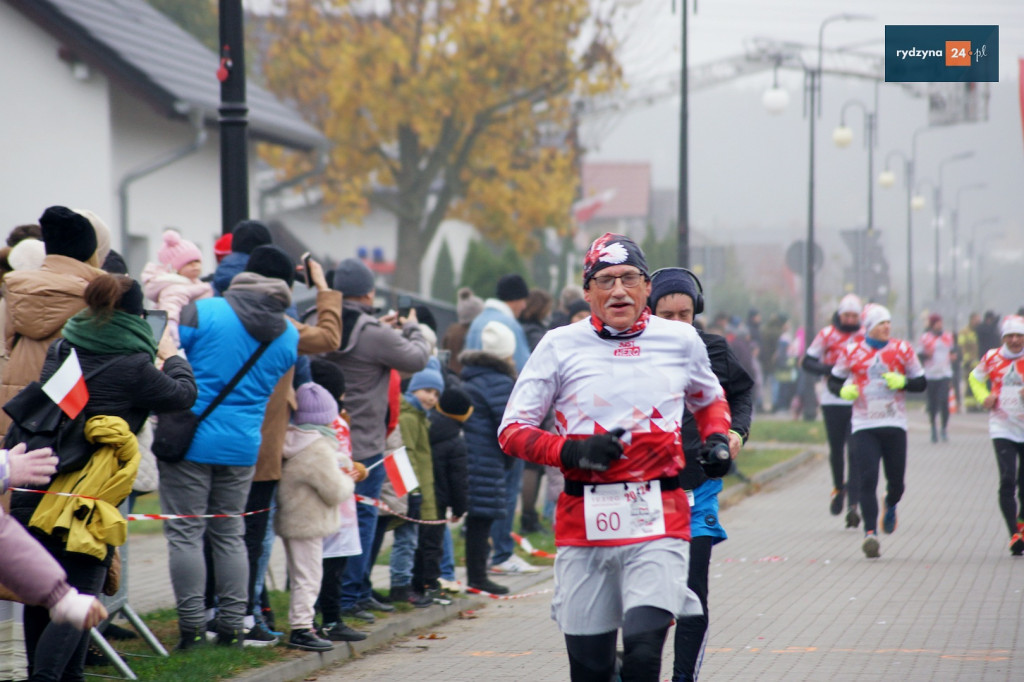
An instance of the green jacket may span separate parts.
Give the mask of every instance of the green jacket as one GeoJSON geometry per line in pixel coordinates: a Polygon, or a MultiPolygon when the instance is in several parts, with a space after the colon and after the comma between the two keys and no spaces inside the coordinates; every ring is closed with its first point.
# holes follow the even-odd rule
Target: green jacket
{"type": "Polygon", "coordinates": [[[422,496],[422,502],[420,518],[424,520],[438,520],[435,493],[432,458],[429,437],[429,420],[424,412],[411,404],[402,396],[400,404],[399,423],[403,440],[412,466],[420,485],[418,491],[422,496]]]}

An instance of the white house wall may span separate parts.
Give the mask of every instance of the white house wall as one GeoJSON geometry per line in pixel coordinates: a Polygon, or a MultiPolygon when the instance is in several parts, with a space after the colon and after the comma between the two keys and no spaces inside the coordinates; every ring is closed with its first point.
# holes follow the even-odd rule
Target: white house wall
{"type": "MultiPolygon", "coordinates": [[[[161,236],[166,227],[176,227],[187,238],[198,245],[204,254],[204,272],[214,269],[213,243],[221,234],[220,141],[218,129],[207,127],[207,140],[200,149],[131,183],[128,189],[128,232],[131,237],[148,239],[148,259],[154,259],[161,244],[161,236]]],[[[185,121],[167,119],[129,94],[114,92],[112,126],[116,130],[110,186],[116,201],[118,186],[126,174],[187,146],[195,140],[195,130],[185,121]]],[[[113,231],[119,230],[119,203],[115,203],[115,209],[107,221],[113,231]]],[[[121,239],[118,233],[113,240],[119,244],[121,239]]],[[[250,197],[254,195],[250,178],[250,197]]],[[[250,216],[255,205],[250,201],[250,216]]]]}
{"type": "Polygon", "coordinates": [[[0,109],[0,176],[3,198],[0,202],[0,242],[12,227],[37,220],[47,206],[56,204],[90,208],[102,215],[111,215],[115,200],[109,183],[111,146],[109,85],[106,78],[92,70],[88,80],[76,80],[69,65],[58,57],[59,43],[7,4],[0,3],[0,87],[4,102],[0,109]]]}

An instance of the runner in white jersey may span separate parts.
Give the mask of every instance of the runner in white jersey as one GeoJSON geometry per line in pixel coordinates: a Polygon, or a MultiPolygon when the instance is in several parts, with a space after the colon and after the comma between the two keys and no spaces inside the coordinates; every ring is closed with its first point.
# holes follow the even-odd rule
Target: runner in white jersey
{"type": "Polygon", "coordinates": [[[943,330],[942,316],[938,314],[929,315],[927,328],[920,338],[917,351],[923,364],[927,384],[927,410],[931,427],[931,442],[938,442],[940,435],[943,442],[948,441],[947,428],[949,417],[949,400],[953,371],[953,363],[957,357],[952,334],[943,330]],[[941,421],[941,432],[936,424],[937,416],[941,421]]]}
{"type": "Polygon", "coordinates": [[[674,617],[701,614],[701,603],[687,585],[690,531],[689,505],[678,475],[684,464],[680,435],[684,405],[694,414],[707,459],[729,459],[730,413],[720,385],[712,371],[705,347],[693,327],[651,316],[646,304],[651,289],[645,258],[638,246],[626,236],[608,233],[594,241],[584,260],[584,289],[592,317],[551,331],[542,338],[517,380],[500,427],[499,440],[506,453],[563,470],[566,481],[556,514],[556,589],[551,612],[565,637],[572,680],[608,681],[615,675],[617,634],[621,626],[624,651],[620,673],[623,680],[658,680],[665,636],[674,617]],[[555,410],[557,434],[539,427],[550,408],[555,410]]]}
{"type": "Polygon", "coordinates": [[[887,534],[894,532],[897,524],[896,506],[903,496],[907,452],[905,391],[925,391],[926,380],[920,363],[910,344],[905,341],[890,338],[890,313],[884,306],[870,304],[864,308],[863,319],[866,336],[862,341],[849,344],[837,361],[829,378],[828,388],[845,399],[854,401],[849,446],[859,482],[859,500],[863,514],[865,533],[862,549],[868,558],[878,558],[879,544],[876,531],[878,523],[878,504],[876,496],[880,461],[884,466],[887,483],[883,529],[887,534]]]}
{"type": "MultiPolygon", "coordinates": [[[[850,434],[850,422],[852,414],[852,402],[843,399],[825,388],[819,397],[830,450],[829,460],[832,474],[833,486],[830,503],[830,513],[837,516],[842,512],[844,496],[847,500],[846,528],[857,527],[860,521],[858,510],[857,488],[852,459],[849,463],[849,476],[844,479],[844,465],[846,444],[850,434]]],[[[862,308],[860,299],[855,294],[848,294],[840,301],[832,323],[819,331],[808,348],[802,361],[804,371],[827,377],[848,343],[863,340],[860,316],[862,308]]]]}
{"type": "Polygon", "coordinates": [[[969,375],[968,380],[972,393],[979,404],[989,411],[989,432],[994,447],[999,473],[998,502],[1010,535],[1010,551],[1015,557],[1024,554],[1024,467],[1024,317],[1013,315],[1003,319],[1001,327],[1003,345],[987,352],[969,375]]]}

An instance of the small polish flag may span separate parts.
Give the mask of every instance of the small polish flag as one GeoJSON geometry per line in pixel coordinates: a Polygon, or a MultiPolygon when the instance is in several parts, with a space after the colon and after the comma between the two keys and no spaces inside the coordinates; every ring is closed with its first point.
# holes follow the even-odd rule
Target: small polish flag
{"type": "Polygon", "coordinates": [[[410,491],[419,487],[419,483],[411,464],[405,447],[403,446],[384,459],[383,465],[398,498],[404,496],[410,491]]]}
{"type": "Polygon", "coordinates": [[[72,419],[76,418],[88,401],[89,395],[76,351],[72,348],[68,356],[58,369],[42,387],[43,391],[72,419]]]}

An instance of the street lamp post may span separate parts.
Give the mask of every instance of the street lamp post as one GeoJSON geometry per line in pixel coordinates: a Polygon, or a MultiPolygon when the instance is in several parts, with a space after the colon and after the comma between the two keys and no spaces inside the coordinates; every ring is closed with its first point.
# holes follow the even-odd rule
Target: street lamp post
{"type": "Polygon", "coordinates": [[[951,234],[952,238],[951,259],[952,272],[951,283],[953,309],[952,318],[952,330],[956,334],[958,318],[958,290],[957,261],[958,257],[957,250],[957,240],[958,224],[960,212],[960,198],[963,193],[969,191],[987,188],[987,183],[975,183],[958,188],[956,195],[956,200],[954,210],[951,217],[951,234]]]}
{"type": "Polygon", "coordinates": [[[217,73],[221,83],[220,94],[221,168],[222,218],[222,233],[228,234],[237,222],[248,218],[248,205],[249,201],[247,148],[248,140],[248,110],[246,102],[246,79],[244,53],[244,19],[241,0],[219,0],[219,31],[221,50],[221,66],[217,73]]]}
{"type": "Polygon", "coordinates": [[[894,174],[889,170],[890,160],[894,155],[900,157],[904,163],[904,182],[906,186],[906,275],[907,301],[906,305],[907,315],[907,339],[913,339],[913,320],[914,316],[913,303],[914,294],[913,287],[912,226],[912,196],[913,192],[912,179],[912,161],[904,154],[897,150],[892,150],[886,155],[885,162],[886,170],[879,175],[879,183],[884,187],[891,187],[895,182],[894,174]]]}
{"type": "Polygon", "coordinates": [[[935,219],[935,262],[934,285],[934,299],[937,305],[940,295],[940,234],[942,210],[942,203],[943,171],[946,164],[971,158],[975,155],[973,151],[966,151],[947,157],[940,161],[939,166],[938,182],[934,191],[935,201],[934,213],[935,219]]]}
{"type": "Polygon", "coordinates": [[[967,278],[967,303],[969,308],[973,304],[974,298],[974,282],[977,277],[975,257],[975,247],[976,243],[975,236],[977,228],[982,225],[997,223],[999,219],[995,217],[988,217],[972,224],[970,232],[970,238],[968,244],[968,252],[966,261],[968,269],[967,278]]]}
{"type": "MultiPolygon", "coordinates": [[[[875,143],[874,138],[876,123],[878,85],[876,81],[876,98],[874,111],[870,110],[859,100],[855,99],[847,101],[841,109],[840,124],[833,132],[833,140],[837,147],[846,148],[851,143],[853,136],[852,130],[845,123],[847,109],[851,106],[856,106],[860,108],[864,117],[865,131],[865,142],[868,152],[867,201],[867,209],[866,230],[868,237],[874,234],[873,206],[873,188],[874,184],[873,157],[875,143]]],[[[857,244],[856,290],[859,294],[864,295],[863,269],[864,263],[864,240],[858,239],[857,244]]]]}
{"type": "Polygon", "coordinates": [[[809,160],[807,237],[805,249],[805,286],[804,317],[805,337],[809,339],[815,330],[814,280],[815,224],[815,120],[820,114],[820,93],[822,74],[823,46],[823,37],[825,28],[828,24],[839,21],[869,20],[869,16],[844,13],[831,16],[822,21],[819,27],[817,58],[816,68],[810,69],[803,67],[808,78],[809,160]]]}

